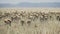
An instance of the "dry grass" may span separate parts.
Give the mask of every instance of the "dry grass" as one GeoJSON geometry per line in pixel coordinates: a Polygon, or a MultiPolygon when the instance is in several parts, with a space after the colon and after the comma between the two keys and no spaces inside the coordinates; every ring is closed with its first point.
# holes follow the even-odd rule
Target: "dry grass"
{"type": "Polygon", "coordinates": [[[60,8],[0,8],[0,34],[60,34],[60,8]],[[11,27],[9,24],[8,20],[11,20],[11,27]],[[4,21],[6,20],[8,23],[7,25],[4,21]],[[58,17],[57,18],[57,16],[58,16],[58,17]]]}

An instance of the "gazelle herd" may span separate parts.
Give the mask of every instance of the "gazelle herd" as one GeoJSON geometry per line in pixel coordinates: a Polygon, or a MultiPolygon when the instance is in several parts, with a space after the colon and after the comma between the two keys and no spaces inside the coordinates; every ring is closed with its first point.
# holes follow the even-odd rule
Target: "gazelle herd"
{"type": "MultiPolygon", "coordinates": [[[[42,11],[33,11],[31,10],[31,11],[20,10],[20,11],[19,10],[15,10],[15,9],[10,9],[10,11],[5,11],[4,13],[3,10],[0,10],[0,20],[2,20],[5,23],[5,25],[9,25],[10,27],[12,27],[13,23],[16,23],[17,25],[16,26],[19,28],[17,25],[20,24],[20,26],[22,26],[23,28],[27,28],[25,30],[27,30],[26,32],[30,32],[28,34],[31,33],[31,34],[44,34],[45,33],[45,34],[57,34],[58,33],[59,34],[59,31],[60,31],[60,12],[57,11],[56,12],[52,12],[52,11],[50,12],[50,11],[45,11],[45,12],[42,12],[42,11]],[[37,33],[32,33],[32,31],[37,33]],[[30,29],[31,28],[31,31],[27,29],[30,29]],[[40,30],[43,30],[40,32],[40,30]],[[41,32],[43,32],[41,33],[41,32]],[[56,33],[56,32],[58,32],[56,33]],[[13,12],[12,11],[13,11],[13,12]],[[59,29],[59,30],[58,29],[59,29]],[[36,30],[36,31],[35,30],[36,30]],[[57,30],[58,30],[58,31],[57,30]]],[[[9,10],[9,9],[6,9],[9,10]]],[[[49,9],[46,9],[49,10],[49,9]]],[[[45,10],[43,9],[43,10],[45,10]]],[[[21,28],[21,27],[20,27],[21,28]]],[[[18,30],[19,31],[19,30],[18,30]]],[[[24,32],[25,32],[25,31],[24,32]]],[[[22,34],[22,33],[21,33],[22,34]]],[[[24,33],[25,34],[25,33],[24,33]]]]}

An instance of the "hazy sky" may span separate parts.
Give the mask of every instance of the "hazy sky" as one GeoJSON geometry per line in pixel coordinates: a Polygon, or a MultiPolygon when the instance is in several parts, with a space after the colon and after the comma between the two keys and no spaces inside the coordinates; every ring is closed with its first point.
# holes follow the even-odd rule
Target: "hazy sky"
{"type": "Polygon", "coordinates": [[[60,2],[60,0],[0,0],[0,3],[14,3],[25,2],[30,2],[35,3],[46,2],[60,2]]]}

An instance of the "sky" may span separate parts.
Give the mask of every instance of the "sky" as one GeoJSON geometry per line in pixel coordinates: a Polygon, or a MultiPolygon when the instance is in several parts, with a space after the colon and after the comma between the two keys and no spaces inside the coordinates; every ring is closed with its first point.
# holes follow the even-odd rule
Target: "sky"
{"type": "Polygon", "coordinates": [[[0,0],[0,3],[13,3],[14,4],[23,2],[27,2],[36,3],[47,2],[60,2],[60,0],[0,0]]]}

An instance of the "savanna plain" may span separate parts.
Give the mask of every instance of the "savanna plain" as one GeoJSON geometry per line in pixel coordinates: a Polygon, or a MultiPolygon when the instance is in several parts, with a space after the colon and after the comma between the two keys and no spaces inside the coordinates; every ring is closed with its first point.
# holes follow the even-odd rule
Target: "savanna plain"
{"type": "Polygon", "coordinates": [[[60,8],[0,8],[0,34],[60,34],[60,8]]]}

